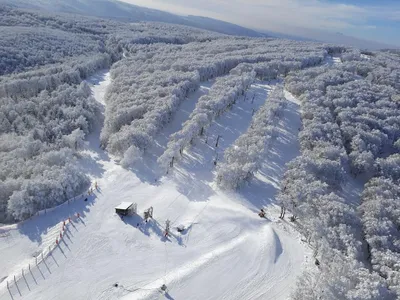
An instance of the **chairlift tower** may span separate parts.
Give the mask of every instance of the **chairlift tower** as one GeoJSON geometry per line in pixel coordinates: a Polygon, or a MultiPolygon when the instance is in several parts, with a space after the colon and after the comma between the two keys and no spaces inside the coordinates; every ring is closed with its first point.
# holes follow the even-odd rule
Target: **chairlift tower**
{"type": "Polygon", "coordinates": [[[165,236],[168,236],[170,232],[170,220],[167,219],[165,223],[166,224],[165,231],[165,236]]]}

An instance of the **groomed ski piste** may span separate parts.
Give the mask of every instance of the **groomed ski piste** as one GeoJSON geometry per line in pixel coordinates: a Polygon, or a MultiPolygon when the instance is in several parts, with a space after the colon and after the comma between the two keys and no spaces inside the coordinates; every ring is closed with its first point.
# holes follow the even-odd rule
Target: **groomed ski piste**
{"type": "MultiPolygon", "coordinates": [[[[279,210],[275,198],[286,163],[299,154],[298,131],[301,126],[299,104],[290,93],[284,92],[288,104],[277,126],[279,134],[268,150],[261,168],[247,185],[236,192],[227,192],[219,189],[214,182],[215,176],[214,159],[222,159],[224,151],[249,127],[254,112],[266,101],[276,82],[256,81],[229,111],[217,118],[207,130],[204,139],[196,141],[167,175],[157,167],[157,157],[161,155],[167,144],[169,136],[180,129],[189,116],[199,98],[207,93],[214,81],[203,82],[199,89],[184,101],[171,123],[166,126],[155,140],[155,145],[129,170],[122,168],[118,162],[98,146],[102,120],[88,139],[80,160],[81,170],[90,175],[94,193],[78,197],[56,208],[17,225],[0,227],[0,299],[239,299],[288,299],[296,284],[297,279],[306,268],[313,268],[312,250],[305,244],[291,223],[279,219],[279,210]],[[115,213],[114,207],[124,201],[137,203],[138,215],[122,218],[115,213]],[[150,207],[154,208],[153,220],[144,223],[143,212],[150,207]],[[171,220],[171,235],[164,237],[166,219],[171,220]],[[261,207],[266,207],[266,219],[257,216],[261,207]],[[182,224],[185,229],[181,234],[175,229],[182,224]],[[162,294],[160,288],[165,283],[168,292],[162,294]],[[219,144],[214,147],[219,135],[219,144]]],[[[104,106],[104,94],[111,79],[108,71],[103,71],[89,79],[95,99],[104,106]]]]}

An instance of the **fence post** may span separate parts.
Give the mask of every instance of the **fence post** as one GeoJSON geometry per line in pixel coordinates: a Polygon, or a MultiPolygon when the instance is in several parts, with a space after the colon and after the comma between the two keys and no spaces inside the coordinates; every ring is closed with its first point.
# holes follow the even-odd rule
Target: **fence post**
{"type": "Polygon", "coordinates": [[[219,135],[218,134],[217,140],[215,146],[216,147],[218,147],[219,141],[221,136],[219,135]]]}
{"type": "Polygon", "coordinates": [[[16,277],[14,274],[14,282],[18,291],[19,295],[22,296],[17,283],[16,281],[16,277]]]}
{"type": "Polygon", "coordinates": [[[38,265],[37,258],[36,256],[35,259],[36,267],[38,265]]]}

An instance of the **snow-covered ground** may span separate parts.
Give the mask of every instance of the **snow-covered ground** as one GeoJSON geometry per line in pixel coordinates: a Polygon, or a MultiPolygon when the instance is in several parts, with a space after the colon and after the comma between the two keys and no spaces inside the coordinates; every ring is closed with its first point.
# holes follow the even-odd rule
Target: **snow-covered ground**
{"type": "Polygon", "coordinates": [[[330,55],[326,56],[324,61],[322,65],[327,66],[329,66],[338,65],[342,63],[341,59],[341,55],[339,54],[333,54],[335,55],[330,55]]]}
{"type": "MultiPolygon", "coordinates": [[[[113,158],[99,148],[100,120],[98,128],[88,138],[88,144],[81,157],[81,167],[100,186],[93,196],[77,199],[50,212],[27,221],[13,229],[0,229],[0,282],[0,299],[161,299],[287,299],[295,285],[296,279],[311,260],[311,250],[300,241],[300,237],[290,225],[279,220],[274,198],[286,163],[297,155],[299,150],[297,135],[300,124],[299,105],[294,97],[286,93],[289,104],[279,125],[280,134],[268,154],[262,167],[250,184],[237,193],[220,191],[214,184],[214,159],[222,159],[223,152],[250,124],[253,112],[265,102],[275,83],[257,82],[235,106],[215,121],[206,133],[207,140],[199,140],[183,156],[169,176],[162,176],[154,163],[167,144],[169,135],[181,128],[200,96],[207,93],[213,81],[205,83],[183,103],[173,121],[161,131],[144,159],[130,170],[123,169],[113,158]],[[47,258],[36,267],[35,257],[54,244],[61,228],[61,222],[71,216],[71,220],[60,243],[47,258]],[[122,200],[138,203],[138,215],[121,219],[113,210],[122,200]],[[154,208],[154,219],[147,223],[143,222],[143,211],[151,206],[154,208]],[[256,213],[264,204],[268,209],[268,219],[260,219],[256,213]],[[168,218],[171,222],[172,236],[164,238],[165,222],[168,218]],[[161,295],[159,289],[162,284],[167,284],[168,293],[161,295]],[[187,229],[179,234],[175,227],[181,224],[187,229]],[[221,138],[217,149],[214,145],[219,134],[221,138]],[[13,274],[17,275],[17,286],[13,282],[13,274]],[[22,267],[25,277],[21,277],[22,267]]],[[[108,72],[103,72],[90,79],[96,99],[103,104],[104,93],[110,81],[108,72]]]]}
{"type": "Polygon", "coordinates": [[[362,54],[360,54],[360,57],[364,59],[369,60],[371,59],[370,55],[362,54]]]}

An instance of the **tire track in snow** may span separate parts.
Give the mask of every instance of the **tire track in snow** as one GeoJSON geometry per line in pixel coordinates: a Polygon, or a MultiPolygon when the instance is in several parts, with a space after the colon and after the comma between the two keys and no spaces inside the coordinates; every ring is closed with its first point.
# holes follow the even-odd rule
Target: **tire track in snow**
{"type": "MultiPolygon", "coordinates": [[[[151,286],[147,286],[143,287],[145,289],[158,288],[164,283],[168,286],[172,286],[178,283],[211,264],[217,260],[220,256],[232,250],[246,242],[251,236],[251,232],[246,232],[233,239],[229,242],[216,248],[213,250],[201,256],[196,260],[194,262],[185,264],[185,265],[170,272],[165,276],[165,281],[161,278],[153,282],[151,286]]],[[[128,295],[125,299],[150,299],[159,293],[156,289],[151,291],[139,292],[135,294],[128,295]]]]}
{"type": "MultiPolygon", "coordinates": [[[[267,272],[272,270],[269,267],[275,265],[283,251],[280,239],[271,225],[267,225],[262,228],[259,233],[253,234],[251,238],[253,244],[258,246],[254,252],[251,262],[247,263],[250,272],[244,275],[244,278],[236,283],[235,288],[225,292],[221,299],[225,299],[229,300],[234,299],[259,299],[265,291],[272,287],[267,284],[270,282],[277,282],[278,277],[286,277],[289,269],[284,269],[283,272],[278,275],[273,272],[267,272]],[[263,285],[263,289],[259,288],[263,285]]],[[[275,298],[267,298],[271,300],[275,298]]]]}
{"type": "Polygon", "coordinates": [[[235,257],[240,259],[240,250],[244,248],[250,247],[254,253],[251,263],[247,261],[255,272],[247,273],[245,278],[235,283],[230,283],[235,285],[236,289],[228,291],[218,299],[255,299],[259,297],[263,294],[263,290],[260,291],[259,287],[266,284],[264,281],[269,280],[273,283],[272,286],[286,278],[291,269],[290,263],[283,271],[277,275],[271,275],[264,272],[264,267],[273,264],[278,260],[283,251],[280,239],[270,224],[262,226],[259,231],[251,231],[240,233],[228,242],[201,256],[192,263],[188,263],[168,273],[164,276],[141,288],[137,288],[137,292],[128,295],[122,299],[154,299],[158,297],[159,293],[158,288],[165,283],[173,293],[175,285],[184,284],[185,280],[202,271],[206,271],[208,267],[217,262],[221,258],[231,257],[227,254],[236,250],[239,254],[235,257]],[[252,245],[258,245],[255,250],[252,245]],[[263,259],[260,263],[260,257],[263,259]]]}

